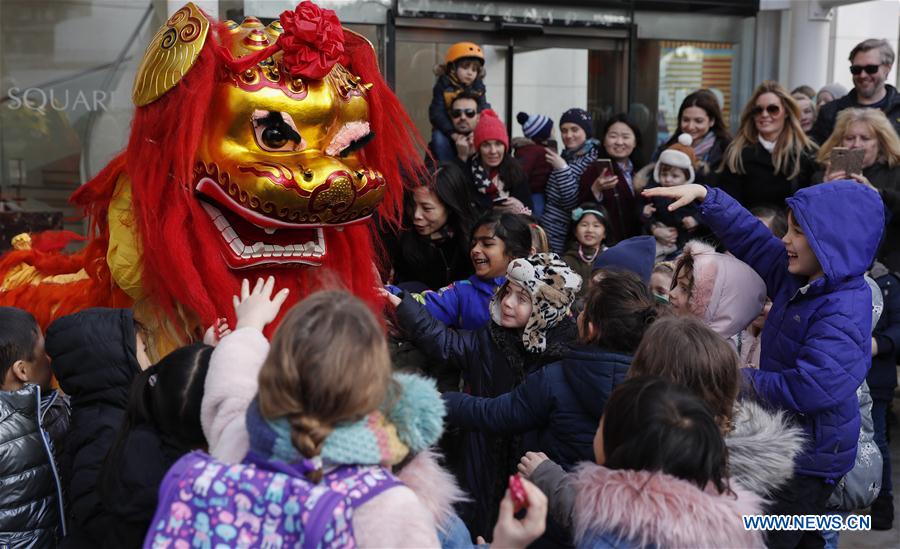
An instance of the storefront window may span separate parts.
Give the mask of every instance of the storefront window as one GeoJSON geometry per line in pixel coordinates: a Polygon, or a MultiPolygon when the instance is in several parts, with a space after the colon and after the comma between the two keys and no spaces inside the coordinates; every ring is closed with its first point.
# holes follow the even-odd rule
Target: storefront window
{"type": "Polygon", "coordinates": [[[710,89],[719,100],[726,124],[731,120],[733,91],[735,83],[736,59],[736,46],[730,43],[642,40],[638,44],[638,68],[636,94],[636,103],[646,108],[656,127],[648,132],[650,139],[645,139],[644,153],[650,155],[657,146],[666,142],[677,127],[677,115],[682,101],[689,94],[701,88],[710,89]]]}
{"type": "Polygon", "coordinates": [[[3,47],[0,62],[0,201],[3,211],[24,211],[29,215],[6,215],[1,221],[0,250],[9,248],[9,236],[19,232],[62,227],[83,233],[84,227],[79,215],[67,202],[73,191],[94,175],[125,145],[132,116],[131,83],[144,48],[163,16],[156,16],[149,2],[111,3],[98,0],[73,3],[48,0],[4,0],[0,20],[3,47]]]}

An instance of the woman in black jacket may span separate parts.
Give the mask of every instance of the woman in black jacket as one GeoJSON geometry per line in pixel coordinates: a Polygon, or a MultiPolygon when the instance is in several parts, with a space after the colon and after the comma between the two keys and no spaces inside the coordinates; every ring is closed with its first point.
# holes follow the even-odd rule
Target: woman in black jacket
{"type": "Polygon", "coordinates": [[[473,204],[469,181],[456,164],[444,163],[439,166],[434,174],[433,184],[419,186],[405,196],[405,227],[396,238],[388,238],[387,244],[393,270],[393,283],[417,291],[423,289],[403,284],[416,282],[428,289],[438,290],[455,281],[465,279],[475,273],[469,256],[471,231],[477,217],[477,211],[473,204]]]}
{"type": "Polygon", "coordinates": [[[814,158],[815,147],[800,126],[800,114],[798,105],[781,85],[773,81],[765,81],[758,87],[742,111],[740,129],[726,151],[722,171],[718,178],[718,185],[748,210],[763,205],[783,209],[787,198],[791,196],[800,188],[810,185],[816,166],[814,158]]]}
{"type": "Polygon", "coordinates": [[[105,509],[96,489],[101,466],[121,424],[128,403],[129,387],[134,377],[151,365],[130,309],[93,308],[63,317],[52,323],[47,330],[45,347],[52,360],[51,368],[62,389],[71,398],[71,422],[66,438],[65,460],[71,468],[67,490],[68,516],[68,534],[62,545],[69,547],[98,547],[113,524],[113,518],[105,509]]]}
{"type": "Polygon", "coordinates": [[[103,464],[99,479],[98,488],[106,513],[114,518],[103,542],[104,548],[140,548],[157,507],[159,488],[167,470],[182,456],[191,450],[206,447],[207,443],[201,427],[200,410],[212,347],[199,343],[176,349],[155,365],[137,375],[131,386],[127,412],[117,436],[103,464]]]}

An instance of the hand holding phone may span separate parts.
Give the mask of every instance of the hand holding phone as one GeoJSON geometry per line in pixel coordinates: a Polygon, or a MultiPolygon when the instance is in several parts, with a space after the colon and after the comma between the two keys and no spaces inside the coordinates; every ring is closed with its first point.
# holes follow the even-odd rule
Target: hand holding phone
{"type": "Polygon", "coordinates": [[[554,152],[558,152],[558,144],[557,140],[552,138],[549,138],[544,141],[544,146],[549,149],[550,149],[554,152]]]}
{"type": "Polygon", "coordinates": [[[613,173],[612,162],[610,159],[599,159],[594,162],[599,171],[599,175],[602,177],[607,177],[613,173]]]}

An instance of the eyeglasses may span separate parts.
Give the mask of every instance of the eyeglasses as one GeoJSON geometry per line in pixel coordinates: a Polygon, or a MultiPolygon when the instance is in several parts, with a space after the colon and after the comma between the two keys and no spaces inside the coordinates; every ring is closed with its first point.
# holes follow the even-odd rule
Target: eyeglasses
{"type": "Polygon", "coordinates": [[[864,71],[868,74],[874,74],[879,70],[879,65],[872,64],[864,66],[858,65],[850,65],[850,71],[852,75],[860,75],[864,71]]]}
{"type": "Polygon", "coordinates": [[[451,118],[460,118],[464,114],[468,118],[474,118],[477,114],[474,109],[451,109],[451,118]]]}
{"type": "Polygon", "coordinates": [[[751,111],[751,116],[760,116],[764,111],[771,116],[776,116],[780,113],[781,109],[780,105],[774,104],[770,104],[764,107],[760,106],[755,106],[751,111]]]}

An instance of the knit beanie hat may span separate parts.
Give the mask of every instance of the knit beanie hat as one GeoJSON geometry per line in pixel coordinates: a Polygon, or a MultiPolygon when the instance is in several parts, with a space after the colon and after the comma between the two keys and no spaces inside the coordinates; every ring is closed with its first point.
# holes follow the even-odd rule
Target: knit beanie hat
{"type": "Polygon", "coordinates": [[[681,133],[678,138],[678,142],[672,145],[662,152],[654,168],[654,178],[658,183],[660,168],[662,164],[687,170],[689,175],[686,184],[694,183],[695,173],[694,167],[697,162],[695,154],[691,145],[693,140],[690,135],[686,133],[681,133]]]}
{"type": "Polygon", "coordinates": [[[638,236],[623,240],[599,254],[594,263],[593,270],[604,269],[616,269],[625,270],[635,273],[643,280],[645,284],[649,284],[656,256],[656,239],[652,236],[638,236]]]}
{"type": "Polygon", "coordinates": [[[522,127],[524,136],[533,140],[545,140],[549,137],[553,127],[553,123],[551,119],[544,115],[529,115],[524,112],[517,113],[517,120],[522,127]]]}
{"type": "Polygon", "coordinates": [[[491,319],[499,325],[501,321],[501,302],[507,285],[511,282],[517,283],[529,293],[532,299],[532,313],[523,330],[523,341],[526,351],[533,353],[540,353],[547,349],[546,333],[566,317],[582,284],[582,278],[554,253],[539,253],[526,258],[518,258],[509,263],[507,270],[507,281],[495,292],[490,304],[491,319]]]}
{"type": "Polygon", "coordinates": [[[835,82],[824,86],[818,91],[817,95],[822,93],[823,91],[829,93],[835,100],[841,98],[847,94],[848,90],[842,85],[839,83],[835,82]]]}
{"type": "Polygon", "coordinates": [[[506,128],[504,124],[492,109],[486,109],[480,113],[479,120],[474,131],[474,145],[476,149],[479,149],[482,143],[489,140],[496,140],[502,142],[508,150],[509,148],[509,141],[506,128]]]}
{"type": "Polygon", "coordinates": [[[586,110],[578,108],[571,108],[563,113],[560,119],[559,125],[561,126],[566,123],[576,124],[582,128],[588,138],[592,137],[593,131],[593,125],[591,116],[586,110]]]}

